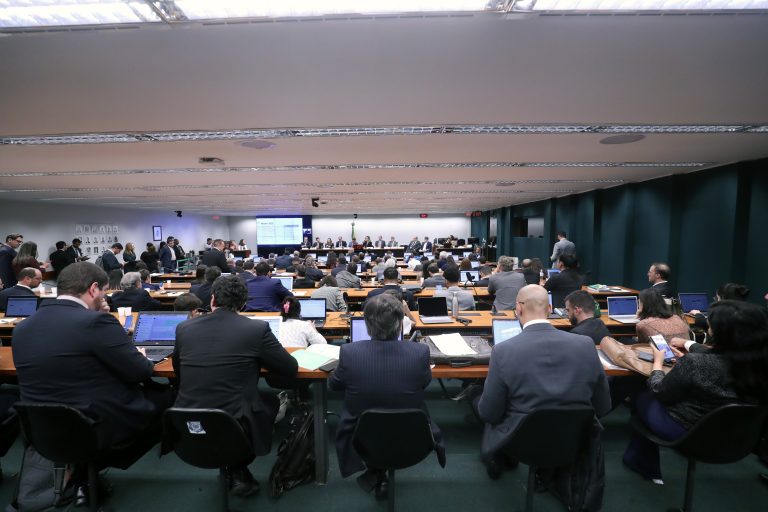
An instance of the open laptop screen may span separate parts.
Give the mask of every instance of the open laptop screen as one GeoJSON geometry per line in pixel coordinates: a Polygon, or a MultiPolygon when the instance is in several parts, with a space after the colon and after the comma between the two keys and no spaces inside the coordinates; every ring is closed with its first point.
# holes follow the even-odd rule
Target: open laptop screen
{"type": "Polygon", "coordinates": [[[136,345],[169,345],[175,343],[176,326],[189,318],[189,312],[183,312],[163,313],[161,312],[139,312],[136,324],[134,331],[133,340],[136,345]]]}
{"type": "Polygon", "coordinates": [[[299,299],[300,309],[300,315],[302,319],[309,320],[326,319],[326,299],[299,299]]]}
{"type": "Polygon", "coordinates": [[[258,316],[255,317],[268,323],[270,329],[276,338],[279,338],[280,329],[282,322],[282,317],[278,316],[258,316]]]}
{"type": "Polygon", "coordinates": [[[492,323],[493,327],[493,336],[494,344],[499,344],[521,333],[522,328],[518,319],[493,319],[492,323]]]}
{"type": "Polygon", "coordinates": [[[636,315],[638,307],[637,297],[608,297],[607,300],[609,316],[613,316],[636,315]]]}
{"type": "Polygon", "coordinates": [[[465,282],[470,281],[470,280],[468,276],[472,276],[472,281],[478,281],[479,279],[479,271],[469,270],[471,271],[463,270],[461,271],[460,272],[460,280],[463,284],[465,282]]]}
{"type": "Polygon", "coordinates": [[[8,317],[27,317],[35,313],[38,307],[38,298],[31,296],[12,296],[7,298],[6,315],[8,317]]]}
{"type": "Polygon", "coordinates": [[[276,279],[281,281],[282,284],[287,290],[292,291],[293,287],[293,278],[289,276],[274,277],[273,275],[272,279],[276,279]]]}
{"type": "MultiPolygon", "coordinates": [[[[369,334],[363,317],[354,317],[350,319],[350,338],[351,342],[366,341],[371,340],[371,336],[369,334]]],[[[403,334],[401,330],[398,340],[403,341],[403,334]]]]}
{"type": "Polygon", "coordinates": [[[419,316],[425,317],[434,316],[445,316],[448,314],[447,303],[446,299],[442,297],[422,297],[418,298],[419,316]]]}
{"type": "Polygon", "coordinates": [[[547,269],[548,278],[549,277],[551,277],[562,272],[558,269],[547,269]]]}
{"type": "Polygon", "coordinates": [[[706,293],[680,293],[679,298],[682,310],[686,313],[690,312],[692,310],[697,310],[703,312],[707,312],[709,303],[706,293]]]}

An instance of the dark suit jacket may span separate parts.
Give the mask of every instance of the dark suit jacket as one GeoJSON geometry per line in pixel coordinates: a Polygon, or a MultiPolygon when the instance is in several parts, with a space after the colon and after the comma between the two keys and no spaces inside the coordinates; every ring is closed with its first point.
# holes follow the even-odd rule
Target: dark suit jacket
{"type": "Polygon", "coordinates": [[[293,286],[295,288],[316,288],[316,282],[308,277],[301,278],[297,277],[294,281],[293,286]]]}
{"type": "Polygon", "coordinates": [[[14,286],[17,282],[16,276],[12,266],[12,260],[16,257],[17,252],[9,246],[0,243],[0,278],[6,288],[14,286]]]}
{"type": "Polygon", "coordinates": [[[53,267],[56,276],[68,265],[75,262],[75,256],[68,252],[64,250],[56,250],[55,252],[51,253],[49,258],[53,267]]]}
{"type": "Polygon", "coordinates": [[[103,252],[102,255],[102,265],[107,274],[113,270],[121,269],[121,266],[114,253],[110,250],[103,252]]]}
{"type": "Polygon", "coordinates": [[[567,269],[562,272],[551,277],[544,283],[544,288],[552,293],[553,308],[565,308],[564,300],[567,295],[574,291],[580,290],[583,283],[583,277],[575,270],[567,269]]]}
{"type": "Polygon", "coordinates": [[[593,407],[598,418],[610,411],[611,402],[607,380],[592,339],[584,336],[559,331],[547,323],[529,325],[515,338],[494,346],[491,355],[488,375],[478,405],[479,416],[486,422],[481,449],[482,457],[487,460],[505,445],[522,419],[529,413],[537,408],[564,405],[584,405],[593,407]]]}
{"type": "Polygon", "coordinates": [[[7,302],[9,297],[20,296],[35,296],[35,293],[29,288],[17,285],[12,286],[4,289],[0,292],[0,311],[5,312],[7,307],[7,302]]]}
{"type": "Polygon", "coordinates": [[[347,242],[345,241],[341,241],[343,242],[336,241],[333,245],[337,248],[346,248],[347,246],[347,242]]]}
{"type": "Polygon", "coordinates": [[[78,257],[79,258],[83,256],[81,251],[77,250],[74,246],[70,246],[65,251],[71,260],[74,262],[78,261],[78,257]]]}
{"type": "Polygon", "coordinates": [[[285,269],[292,264],[293,259],[293,255],[283,255],[276,258],[275,264],[276,268],[285,269]]]}
{"type": "Polygon", "coordinates": [[[150,378],[154,369],[153,364],[138,352],[115,317],[109,314],[89,310],[72,301],[56,300],[41,305],[36,313],[16,326],[13,333],[13,358],[16,366],[22,400],[33,402],[55,402],[67,404],[100,421],[96,426],[103,437],[103,447],[123,443],[149,426],[158,412],[142,392],[139,383],[150,378]]]}
{"type": "MultiPolygon", "coordinates": [[[[166,245],[160,249],[158,253],[161,267],[165,269],[171,269],[175,268],[175,260],[172,259],[172,249],[166,245]]],[[[205,254],[202,259],[205,260],[205,254]]]]}
{"type": "Polygon", "coordinates": [[[246,306],[246,311],[278,311],[283,298],[294,295],[284,287],[280,280],[270,278],[266,276],[257,276],[247,281],[246,285],[248,289],[248,300],[246,306]]]}
{"type": "Polygon", "coordinates": [[[212,283],[203,283],[199,284],[193,285],[190,288],[190,293],[198,297],[202,301],[203,306],[206,310],[210,309],[210,305],[212,294],[212,283]]]}
{"type": "Polygon", "coordinates": [[[610,336],[610,332],[604,322],[598,318],[588,318],[572,328],[570,332],[574,334],[579,334],[588,336],[594,341],[595,345],[599,345],[602,339],[606,336],[610,336]]]}
{"type": "Polygon", "coordinates": [[[374,247],[377,248],[385,248],[387,243],[386,241],[382,240],[378,240],[374,242],[374,247]]]}
{"type": "Polygon", "coordinates": [[[176,341],[173,357],[173,367],[179,379],[179,390],[175,406],[189,408],[218,408],[226,411],[240,421],[250,436],[256,456],[270,452],[271,436],[276,412],[265,404],[258,390],[258,382],[262,366],[280,376],[291,377],[296,374],[298,367],[296,360],[287,353],[274,336],[266,322],[246,318],[228,310],[218,309],[211,314],[195,317],[178,325],[176,331],[176,341]]]}
{"type": "Polygon", "coordinates": [[[422,245],[421,250],[424,252],[431,252],[433,248],[433,246],[432,242],[426,242],[422,245]]]}
{"type": "Polygon", "coordinates": [[[142,288],[140,289],[133,289],[117,292],[112,295],[111,300],[112,311],[116,311],[118,307],[131,307],[133,311],[157,311],[162,310],[162,306],[161,302],[151,297],[147,291],[142,288]]]}
{"type": "Polygon", "coordinates": [[[386,285],[369,291],[366,298],[368,299],[383,293],[388,289],[399,291],[402,297],[407,303],[410,310],[415,311],[417,308],[417,304],[412,292],[408,291],[403,291],[400,285],[386,285]]]}
{"type": "Polygon", "coordinates": [[[664,298],[671,298],[675,296],[674,290],[673,289],[669,282],[662,282],[654,285],[650,288],[660,293],[664,298]]]}
{"type": "MultiPolygon", "coordinates": [[[[365,410],[376,408],[392,409],[405,408],[418,408],[426,410],[423,391],[431,381],[431,371],[429,365],[429,350],[425,344],[393,341],[363,341],[342,346],[338,366],[329,379],[331,389],[345,391],[344,404],[336,434],[336,445],[341,474],[345,477],[366,468],[352,446],[352,437],[358,416],[365,410]]],[[[432,429],[435,440],[438,444],[437,451],[441,466],[446,462],[439,428],[433,422],[432,429]]]]}
{"type": "Polygon", "coordinates": [[[232,270],[227,264],[225,253],[215,248],[210,250],[203,253],[202,259],[201,263],[209,267],[217,267],[221,269],[222,273],[231,273],[232,270]]]}

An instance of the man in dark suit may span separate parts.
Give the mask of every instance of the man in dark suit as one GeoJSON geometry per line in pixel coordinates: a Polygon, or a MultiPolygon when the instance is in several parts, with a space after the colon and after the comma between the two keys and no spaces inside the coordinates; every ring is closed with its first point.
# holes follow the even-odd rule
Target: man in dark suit
{"type": "Polygon", "coordinates": [[[283,286],[281,281],[277,279],[271,279],[271,268],[267,262],[261,262],[256,265],[256,277],[248,280],[246,284],[248,292],[248,297],[246,307],[246,311],[270,311],[274,312],[278,311],[283,299],[288,296],[293,296],[293,294],[283,286]]]}
{"type": "Polygon", "coordinates": [[[114,243],[109,250],[105,251],[101,256],[102,260],[101,263],[103,268],[107,274],[113,270],[121,269],[123,265],[118,261],[116,257],[123,249],[122,244],[118,243],[114,243]]]}
{"type": "Polygon", "coordinates": [[[383,237],[381,234],[378,239],[374,244],[374,247],[377,248],[384,248],[386,247],[386,243],[383,239],[383,237]]]}
{"type": "Polygon", "coordinates": [[[490,276],[492,275],[493,271],[491,267],[486,265],[483,265],[478,268],[479,276],[479,280],[474,283],[474,287],[488,287],[489,283],[490,276]]]}
{"type": "Polygon", "coordinates": [[[558,263],[558,268],[561,272],[550,276],[544,284],[544,288],[548,291],[552,293],[552,304],[554,308],[565,308],[565,297],[572,292],[580,290],[583,284],[583,278],[577,271],[578,261],[575,255],[565,254],[560,256],[558,263]]]}
{"type": "Polygon", "coordinates": [[[173,241],[174,243],[173,248],[177,260],[185,259],[186,255],[186,253],[182,246],[180,245],[180,241],[174,237],[173,241]]]}
{"type": "MultiPolygon", "coordinates": [[[[160,248],[158,254],[160,265],[160,272],[164,271],[169,272],[176,268],[176,257],[175,252],[173,248],[173,240],[171,237],[168,242],[160,248]]],[[[205,258],[205,255],[202,257],[205,258]]]]}
{"type": "Polygon", "coordinates": [[[424,241],[422,245],[421,250],[426,253],[431,253],[433,248],[433,244],[429,239],[429,237],[424,236],[424,241]]]}
{"type": "Polygon", "coordinates": [[[154,365],[138,351],[116,318],[107,312],[105,297],[108,279],[104,270],[91,263],[81,262],[67,266],[58,277],[58,298],[42,305],[36,313],[17,326],[13,333],[13,359],[16,366],[22,402],[61,403],[78,409],[97,422],[93,425],[99,434],[100,448],[105,450],[104,465],[127,468],[161,439],[160,415],[174,401],[170,390],[144,386],[153,374],[154,365]]]}
{"type": "Polygon", "coordinates": [[[482,457],[488,465],[488,473],[491,478],[499,478],[503,461],[499,452],[508,441],[523,418],[537,408],[576,405],[592,406],[598,418],[610,411],[611,405],[608,383],[591,338],[557,330],[546,320],[550,309],[546,290],[538,285],[528,285],[521,289],[516,298],[516,313],[523,327],[522,334],[496,344],[491,355],[488,374],[482,394],[473,404],[480,418],[486,423],[481,448],[482,457]]]}
{"type": "Polygon", "coordinates": [[[412,292],[402,290],[399,283],[399,275],[397,269],[394,267],[386,267],[383,272],[383,276],[382,287],[373,289],[367,294],[367,300],[368,300],[389,290],[395,290],[402,299],[406,301],[409,309],[413,311],[417,309],[417,305],[412,292]]]}
{"type": "Polygon", "coordinates": [[[610,335],[609,331],[602,319],[595,316],[595,301],[588,292],[582,290],[578,290],[569,294],[565,299],[565,309],[570,322],[574,326],[570,331],[571,333],[584,335],[590,337],[596,345],[599,345],[603,338],[610,335]]]}
{"type": "Polygon", "coordinates": [[[17,255],[16,249],[23,243],[23,236],[19,234],[10,234],[6,236],[5,243],[0,245],[0,280],[6,288],[14,286],[17,282],[17,278],[13,269],[12,262],[17,255]]]}
{"type": "Polygon", "coordinates": [[[24,296],[36,296],[32,289],[39,286],[42,281],[42,275],[40,270],[30,267],[20,270],[18,277],[18,282],[14,285],[6,288],[0,291],[0,311],[5,312],[7,307],[7,302],[9,297],[24,296]]]}
{"type": "Polygon", "coordinates": [[[190,286],[190,292],[201,300],[204,309],[209,310],[211,301],[213,284],[221,275],[221,270],[217,267],[207,267],[205,270],[203,283],[190,286]]]}
{"type": "MultiPolygon", "coordinates": [[[[176,341],[173,357],[173,366],[179,381],[179,393],[175,406],[187,408],[215,408],[224,410],[240,422],[251,441],[255,455],[264,455],[270,451],[273,425],[280,403],[274,395],[259,391],[258,384],[261,368],[266,368],[274,375],[284,378],[294,377],[298,369],[297,363],[279,343],[266,322],[251,319],[238,315],[247,298],[247,289],[235,275],[216,280],[213,289],[212,314],[195,317],[182,323],[176,329],[176,341]]],[[[259,487],[247,467],[254,458],[245,458],[241,463],[228,468],[233,494],[246,496],[258,491],[259,487]]]]}
{"type": "Polygon", "coordinates": [[[284,248],[284,254],[276,258],[275,267],[281,269],[286,269],[291,265],[293,261],[293,257],[292,252],[290,248],[284,248]]]}
{"type": "Polygon", "coordinates": [[[666,298],[673,298],[675,293],[671,285],[668,281],[671,275],[671,268],[665,263],[653,263],[650,267],[648,273],[648,280],[651,285],[651,288],[659,293],[666,298]]]}
{"type": "MultiPolygon", "coordinates": [[[[365,465],[353,447],[352,439],[358,417],[365,410],[376,408],[394,409],[407,408],[420,408],[426,410],[423,391],[431,381],[431,371],[429,365],[429,351],[426,345],[396,341],[402,331],[403,313],[401,302],[393,296],[385,293],[367,300],[364,310],[365,323],[372,340],[342,346],[337,368],[328,380],[331,389],[345,391],[344,404],[336,434],[336,446],[341,475],[345,477],[365,469],[365,465]]],[[[386,473],[378,469],[370,468],[357,481],[368,492],[375,487],[377,498],[383,499],[387,493],[386,473]]],[[[432,429],[437,446],[436,450],[441,466],[446,462],[439,428],[433,422],[432,429]]]]}
{"type": "Polygon", "coordinates": [[[293,284],[293,288],[316,288],[316,282],[312,279],[307,276],[306,267],[303,265],[297,265],[295,269],[297,276],[293,284]]]}
{"type": "Polygon", "coordinates": [[[76,238],[72,240],[72,244],[66,249],[66,251],[70,258],[75,262],[84,261],[90,258],[89,256],[84,256],[81,250],[80,246],[82,242],[80,238],[76,238]]]}
{"type": "Polygon", "coordinates": [[[211,250],[207,251],[203,254],[201,263],[209,267],[218,267],[222,273],[231,273],[232,271],[227,263],[226,257],[223,251],[224,249],[224,241],[221,239],[217,239],[213,241],[213,245],[211,250]]]}
{"type": "Polygon", "coordinates": [[[116,311],[118,307],[131,307],[133,311],[137,312],[144,311],[157,311],[162,309],[162,305],[160,301],[152,298],[146,290],[142,288],[141,274],[138,272],[129,272],[122,277],[120,285],[123,291],[117,292],[112,295],[111,300],[112,311],[116,311]]]}
{"type": "Polygon", "coordinates": [[[75,258],[70,255],[66,250],[67,244],[63,241],[56,242],[56,251],[50,254],[49,259],[53,268],[55,276],[58,277],[59,273],[68,265],[75,262],[75,258]]]}
{"type": "Polygon", "coordinates": [[[341,236],[339,236],[335,244],[335,247],[338,248],[346,248],[347,246],[347,242],[343,240],[341,236]]]}

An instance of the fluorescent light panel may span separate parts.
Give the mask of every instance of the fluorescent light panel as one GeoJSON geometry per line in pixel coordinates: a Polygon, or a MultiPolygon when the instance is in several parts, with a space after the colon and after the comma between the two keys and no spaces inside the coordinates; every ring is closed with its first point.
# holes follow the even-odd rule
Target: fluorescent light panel
{"type": "Polygon", "coordinates": [[[764,0],[538,0],[532,1],[527,0],[515,2],[512,11],[653,11],[712,11],[761,10],[768,9],[768,1],[764,0]]]}
{"type": "Polygon", "coordinates": [[[58,134],[34,136],[12,136],[0,137],[0,145],[43,145],[154,142],[168,142],[214,140],[238,140],[304,137],[308,138],[327,137],[437,135],[449,134],[470,135],[544,135],[589,134],[709,134],[768,133],[768,124],[710,125],[582,125],[548,124],[515,125],[511,124],[493,125],[459,125],[419,126],[365,127],[297,128],[197,131],[188,131],[121,133],[58,134]]]}
{"type": "Polygon", "coordinates": [[[0,28],[19,27],[66,26],[91,25],[109,25],[131,23],[160,22],[160,18],[146,2],[140,1],[100,0],[0,0],[0,28]]]}

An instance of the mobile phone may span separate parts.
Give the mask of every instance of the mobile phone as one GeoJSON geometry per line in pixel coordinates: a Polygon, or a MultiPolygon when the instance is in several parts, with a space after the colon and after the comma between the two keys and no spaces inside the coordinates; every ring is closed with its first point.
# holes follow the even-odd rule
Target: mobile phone
{"type": "Polygon", "coordinates": [[[132,327],[133,317],[132,315],[130,316],[126,316],[125,319],[124,328],[127,333],[132,327]]]}
{"type": "Polygon", "coordinates": [[[664,356],[665,360],[675,359],[675,355],[672,351],[670,347],[662,335],[655,335],[651,337],[651,342],[653,343],[657,350],[664,352],[664,356]]]}

